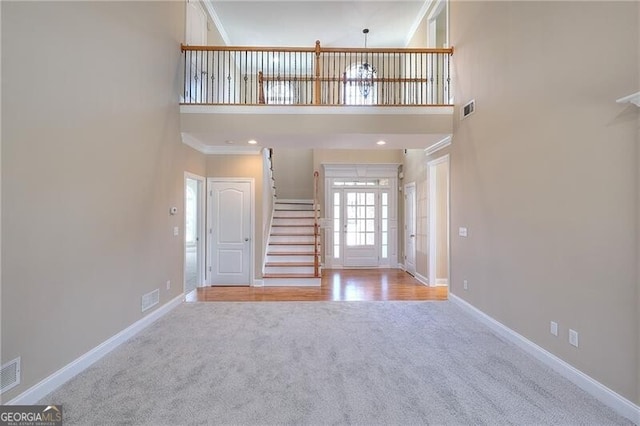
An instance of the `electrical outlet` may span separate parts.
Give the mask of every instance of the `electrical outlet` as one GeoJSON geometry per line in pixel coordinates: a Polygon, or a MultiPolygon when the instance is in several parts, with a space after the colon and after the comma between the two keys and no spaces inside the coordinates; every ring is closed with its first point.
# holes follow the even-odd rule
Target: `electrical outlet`
{"type": "Polygon", "coordinates": [[[570,329],[569,330],[569,343],[574,346],[577,347],[579,346],[578,341],[578,332],[574,330],[570,329]]]}
{"type": "Polygon", "coordinates": [[[463,280],[463,288],[464,290],[468,290],[468,282],[467,280],[463,280]]]}
{"type": "Polygon", "coordinates": [[[166,285],[166,289],[169,290],[170,290],[171,286],[171,281],[169,280],[167,280],[166,285]]]}
{"type": "Polygon", "coordinates": [[[550,333],[555,336],[557,337],[558,335],[558,326],[557,322],[551,321],[550,324],[550,333]]]}
{"type": "Polygon", "coordinates": [[[467,237],[468,233],[468,231],[466,227],[459,227],[459,236],[463,237],[467,237]]]}

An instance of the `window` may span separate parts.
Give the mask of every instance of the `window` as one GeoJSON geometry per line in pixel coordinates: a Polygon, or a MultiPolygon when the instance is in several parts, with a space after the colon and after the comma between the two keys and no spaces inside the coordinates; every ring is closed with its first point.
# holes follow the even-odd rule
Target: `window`
{"type": "Polygon", "coordinates": [[[354,192],[346,192],[347,199],[346,203],[347,205],[346,222],[347,226],[346,233],[346,246],[371,246],[375,245],[375,226],[376,212],[375,193],[371,192],[354,192]]]}
{"type": "Polygon", "coordinates": [[[296,96],[293,84],[291,82],[279,81],[274,81],[268,83],[266,87],[266,104],[294,104],[296,96]]]}

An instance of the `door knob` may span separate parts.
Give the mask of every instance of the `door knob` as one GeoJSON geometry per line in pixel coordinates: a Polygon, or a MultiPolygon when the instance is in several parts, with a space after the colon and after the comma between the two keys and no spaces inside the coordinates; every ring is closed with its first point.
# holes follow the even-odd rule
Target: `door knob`
{"type": "Polygon", "coordinates": [[[249,238],[245,238],[244,241],[247,242],[249,241],[249,238]]]}
{"type": "Polygon", "coordinates": [[[415,237],[415,234],[411,234],[410,237],[413,238],[415,237]]]}

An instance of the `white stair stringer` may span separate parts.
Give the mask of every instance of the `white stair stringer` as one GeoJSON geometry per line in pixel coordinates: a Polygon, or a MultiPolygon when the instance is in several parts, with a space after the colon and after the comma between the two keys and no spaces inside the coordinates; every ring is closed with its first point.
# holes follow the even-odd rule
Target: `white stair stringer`
{"type": "MultiPolygon", "coordinates": [[[[314,286],[319,287],[322,279],[314,276],[314,226],[315,220],[312,200],[280,200],[275,203],[263,269],[263,278],[264,286],[314,286]]],[[[318,257],[320,252],[319,241],[318,243],[318,257]]]]}

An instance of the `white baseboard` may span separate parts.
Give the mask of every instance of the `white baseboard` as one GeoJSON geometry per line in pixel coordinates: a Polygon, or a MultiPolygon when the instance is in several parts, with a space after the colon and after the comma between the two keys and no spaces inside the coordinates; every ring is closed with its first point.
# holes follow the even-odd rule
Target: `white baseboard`
{"type": "Polygon", "coordinates": [[[405,267],[403,263],[398,263],[397,266],[397,268],[402,270],[405,271],[406,271],[405,267]]]}
{"type": "Polygon", "coordinates": [[[640,407],[579,370],[496,320],[462,299],[449,292],[449,299],[491,329],[497,334],[514,344],[570,381],[624,417],[640,425],[640,407]]]}
{"type": "Polygon", "coordinates": [[[422,275],[418,273],[416,273],[414,277],[421,283],[426,286],[429,286],[429,283],[428,278],[427,278],[422,275]]]}
{"type": "Polygon", "coordinates": [[[255,279],[254,279],[252,284],[251,287],[264,287],[264,280],[260,279],[261,280],[255,279]]]}
{"type": "Polygon", "coordinates": [[[146,315],[139,320],[81,356],[6,403],[8,405],[33,405],[50,393],[89,367],[114,349],[172,310],[183,302],[185,295],[181,294],[155,310],[146,315]]]}
{"type": "Polygon", "coordinates": [[[447,278],[439,278],[441,279],[436,279],[436,281],[435,285],[438,286],[448,286],[448,282],[449,282],[447,278]]]}

